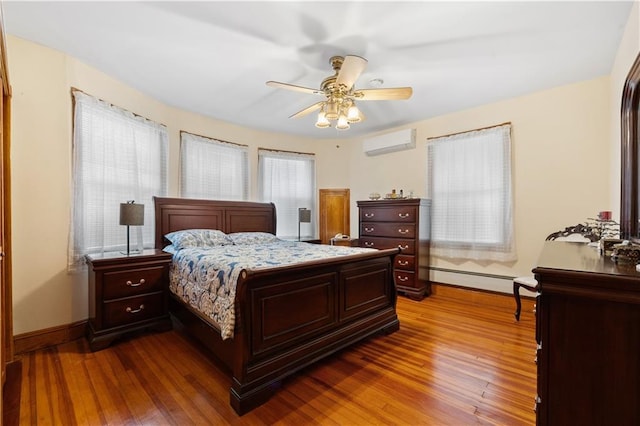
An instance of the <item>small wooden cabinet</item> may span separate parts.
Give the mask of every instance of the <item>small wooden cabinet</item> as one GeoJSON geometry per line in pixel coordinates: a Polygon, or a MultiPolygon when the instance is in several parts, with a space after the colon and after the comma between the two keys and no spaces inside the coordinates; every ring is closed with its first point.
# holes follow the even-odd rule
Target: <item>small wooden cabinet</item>
{"type": "Polygon", "coordinates": [[[89,317],[88,338],[91,349],[95,351],[107,347],[116,338],[125,333],[152,327],[163,330],[172,328],[168,312],[168,287],[169,267],[172,255],[159,250],[146,250],[139,254],[126,255],[119,253],[108,253],[86,256],[89,272],[89,317]]]}
{"type": "Polygon", "coordinates": [[[353,247],[357,247],[358,245],[358,241],[357,239],[345,238],[335,238],[335,237],[330,239],[330,245],[338,246],[353,247]]]}
{"type": "Polygon", "coordinates": [[[397,291],[413,299],[419,300],[430,293],[430,286],[427,278],[429,261],[430,229],[430,200],[422,199],[392,199],[392,200],[358,201],[359,215],[359,246],[364,247],[382,249],[400,247],[402,252],[395,258],[394,274],[397,291]]]}

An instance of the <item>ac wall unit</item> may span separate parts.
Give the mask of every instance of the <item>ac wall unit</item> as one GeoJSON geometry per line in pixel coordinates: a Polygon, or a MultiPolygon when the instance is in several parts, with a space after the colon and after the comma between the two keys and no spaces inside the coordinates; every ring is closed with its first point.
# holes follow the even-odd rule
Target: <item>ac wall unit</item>
{"type": "Polygon", "coordinates": [[[415,148],[416,144],[415,139],[416,129],[406,129],[385,134],[365,139],[363,143],[363,150],[365,154],[371,156],[415,148]]]}

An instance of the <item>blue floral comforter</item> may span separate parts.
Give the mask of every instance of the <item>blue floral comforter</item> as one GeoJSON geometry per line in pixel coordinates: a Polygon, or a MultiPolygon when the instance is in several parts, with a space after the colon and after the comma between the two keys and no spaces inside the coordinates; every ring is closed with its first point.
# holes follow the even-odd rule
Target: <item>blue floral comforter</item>
{"type": "Polygon", "coordinates": [[[235,316],[234,304],[237,280],[243,269],[255,269],[278,266],[374,251],[374,249],[321,245],[280,240],[276,242],[256,245],[227,245],[208,248],[184,248],[176,251],[171,245],[164,250],[174,254],[170,275],[170,290],[181,299],[213,321],[219,326],[223,340],[234,336],[235,316]]]}

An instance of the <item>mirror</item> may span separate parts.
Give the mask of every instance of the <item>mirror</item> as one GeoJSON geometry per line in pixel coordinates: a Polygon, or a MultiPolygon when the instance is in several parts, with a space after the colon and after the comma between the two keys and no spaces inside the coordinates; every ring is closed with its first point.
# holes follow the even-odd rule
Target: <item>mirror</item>
{"type": "Polygon", "coordinates": [[[639,155],[638,112],[640,108],[640,55],[638,55],[628,74],[623,90],[621,113],[621,191],[620,214],[620,232],[623,239],[640,240],[638,217],[640,209],[639,203],[640,199],[639,192],[640,188],[638,180],[639,175],[638,170],[640,161],[639,155]]]}

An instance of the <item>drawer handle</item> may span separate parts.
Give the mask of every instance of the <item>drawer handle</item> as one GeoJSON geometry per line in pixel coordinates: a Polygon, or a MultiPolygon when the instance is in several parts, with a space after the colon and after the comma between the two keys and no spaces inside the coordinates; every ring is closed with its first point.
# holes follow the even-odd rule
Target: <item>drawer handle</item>
{"type": "Polygon", "coordinates": [[[406,218],[407,218],[411,215],[408,213],[398,213],[398,216],[403,219],[406,218]]]}
{"type": "Polygon", "coordinates": [[[410,231],[407,229],[398,229],[398,232],[401,234],[408,234],[410,231]]]}
{"type": "Polygon", "coordinates": [[[398,245],[398,249],[399,248],[402,250],[408,249],[410,247],[407,245],[398,245]]]}
{"type": "Polygon", "coordinates": [[[364,245],[368,247],[372,247],[375,245],[373,244],[375,243],[366,241],[365,240],[364,245]]]}
{"type": "Polygon", "coordinates": [[[140,312],[144,310],[145,308],[144,304],[141,304],[138,309],[135,309],[135,310],[130,307],[127,307],[126,310],[127,313],[135,314],[140,312]]]}
{"type": "Polygon", "coordinates": [[[399,275],[398,277],[397,275],[397,280],[403,282],[405,282],[409,280],[409,278],[405,276],[404,277],[399,275]]]}
{"type": "Polygon", "coordinates": [[[407,261],[398,261],[398,264],[401,266],[406,266],[410,263],[407,261]]]}
{"type": "Polygon", "coordinates": [[[372,227],[372,228],[365,227],[365,229],[364,227],[365,232],[372,232],[376,229],[372,227]]]}
{"type": "Polygon", "coordinates": [[[126,283],[127,286],[133,287],[137,287],[145,283],[145,279],[139,279],[141,280],[137,283],[133,283],[132,281],[128,280],[126,283]]]}
{"type": "Polygon", "coordinates": [[[364,213],[364,216],[367,218],[373,218],[375,214],[373,213],[364,213]]]}

